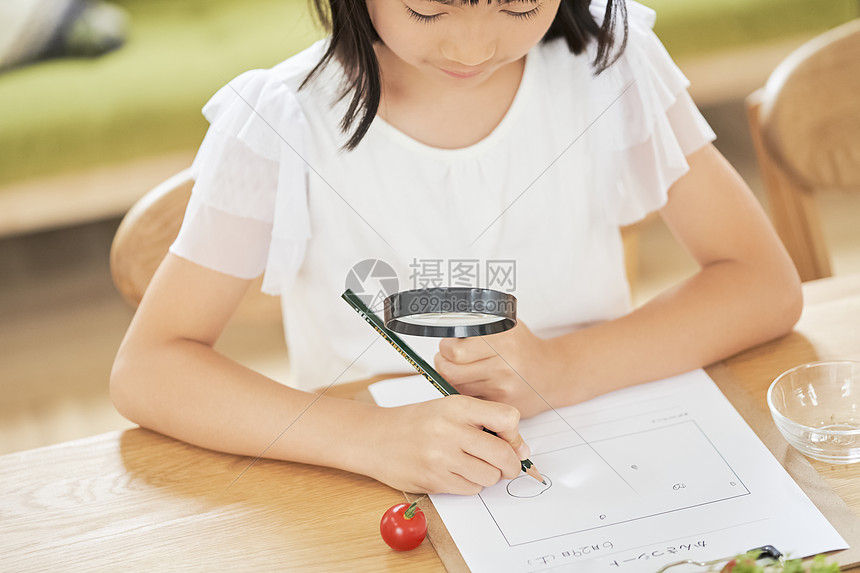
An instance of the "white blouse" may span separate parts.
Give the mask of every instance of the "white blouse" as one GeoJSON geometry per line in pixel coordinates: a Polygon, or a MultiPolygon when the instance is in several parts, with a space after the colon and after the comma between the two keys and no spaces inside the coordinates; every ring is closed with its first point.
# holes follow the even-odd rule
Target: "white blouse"
{"type": "MultiPolygon", "coordinates": [[[[512,293],[518,298],[518,315],[538,336],[551,337],[629,313],[630,305],[619,226],[632,223],[666,204],[668,188],[689,169],[685,157],[716,138],[687,93],[688,83],[651,30],[656,16],[651,10],[630,1],[628,46],[619,60],[597,77],[593,72],[594,47],[576,57],[561,40],[538,44],[527,56],[520,86],[507,114],[491,134],[471,147],[441,150],[418,142],[377,117],[355,151],[341,151],[347,137],[338,129],[347,101],[337,99],[343,70],[335,61],[302,90],[299,86],[327,48],[324,40],[271,69],[247,71],[217,92],[202,111],[212,124],[193,164],[195,184],[182,228],[170,252],[209,268],[247,279],[264,274],[263,291],[281,297],[287,340],[296,386],[308,389],[389,372],[408,372],[412,368],[339,297],[348,285],[370,296],[425,286],[454,285],[488,287],[512,293]]],[[[439,344],[435,338],[404,337],[431,364],[439,344]]],[[[603,7],[594,0],[592,14],[602,18],[603,7]]]]}

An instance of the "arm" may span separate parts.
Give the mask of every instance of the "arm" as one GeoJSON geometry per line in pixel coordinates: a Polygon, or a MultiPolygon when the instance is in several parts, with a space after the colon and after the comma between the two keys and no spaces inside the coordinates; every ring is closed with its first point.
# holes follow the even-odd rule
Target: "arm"
{"type": "Polygon", "coordinates": [[[688,156],[690,171],[670,188],[668,203],[659,213],[677,239],[686,247],[701,267],[695,275],[621,318],[550,340],[537,339],[523,324],[505,333],[481,339],[444,340],[436,359],[436,368],[465,394],[480,396],[516,405],[525,417],[552,407],[576,403],[619,388],[674,375],[715,362],[747,348],[787,333],[799,319],[802,303],[799,275],[758,203],[742,179],[711,144],[688,156]]]}
{"type": "Polygon", "coordinates": [[[121,345],[111,375],[111,396],[120,413],[145,427],[203,447],[242,455],[267,457],[330,466],[374,477],[392,486],[410,491],[476,493],[482,487],[519,474],[518,452],[523,459],[529,454],[525,449],[515,453],[507,442],[517,435],[518,412],[513,408],[459,396],[406,407],[386,409],[363,403],[317,396],[292,389],[238,364],[213,350],[213,346],[248,287],[249,281],[218,273],[170,254],[157,271],[121,345]],[[482,425],[499,432],[500,439],[480,430],[482,425]]]}

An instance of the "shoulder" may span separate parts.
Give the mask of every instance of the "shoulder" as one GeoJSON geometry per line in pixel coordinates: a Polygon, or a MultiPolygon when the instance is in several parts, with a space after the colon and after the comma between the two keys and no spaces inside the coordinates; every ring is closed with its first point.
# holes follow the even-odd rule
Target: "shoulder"
{"type": "MultiPolygon", "coordinates": [[[[327,47],[327,40],[321,40],[298,54],[271,68],[250,70],[238,76],[216,92],[203,108],[202,112],[211,125],[210,130],[240,140],[258,154],[268,159],[278,159],[280,145],[282,141],[294,147],[302,145],[300,141],[307,126],[307,118],[314,115],[315,108],[332,99],[322,96],[321,91],[331,90],[329,78],[322,75],[305,89],[300,89],[308,75],[320,61],[327,47]]],[[[336,72],[333,65],[324,67],[323,73],[329,75],[336,72]]]]}
{"type": "MultiPolygon", "coordinates": [[[[560,86],[551,93],[567,96],[563,103],[573,103],[584,115],[589,150],[600,150],[600,177],[606,178],[601,196],[607,212],[620,225],[632,223],[666,204],[668,188],[689,169],[686,156],[714,139],[714,135],[686,91],[689,83],[652,30],[658,15],[652,10],[635,2],[627,1],[627,29],[617,24],[614,29],[615,50],[623,49],[606,69],[597,74],[593,64],[596,54],[596,41],[591,42],[580,56],[571,55],[564,42],[551,42],[541,49],[545,61],[553,67],[545,75],[555,88],[559,79],[553,76],[556,69],[572,87],[560,86]],[[570,60],[584,61],[585,65],[575,66],[570,60]]],[[[606,0],[592,0],[590,7],[592,16],[598,24],[602,24],[606,8],[606,0]]]]}
{"type": "MultiPolygon", "coordinates": [[[[673,105],[678,98],[685,95],[689,82],[670,56],[652,29],[658,16],[655,11],[632,0],[624,2],[626,9],[626,26],[616,25],[613,30],[616,55],[607,68],[596,75],[592,67],[592,93],[598,100],[619,98],[619,110],[636,115],[650,116],[654,113],[660,114],[673,105]]],[[[602,24],[606,8],[606,0],[593,0],[590,6],[592,16],[598,24],[602,24]]],[[[592,40],[587,49],[589,62],[593,62],[597,52],[597,42],[592,40]]]]}
{"type": "MultiPolygon", "coordinates": [[[[658,16],[654,10],[636,2],[629,0],[624,2],[626,9],[626,27],[616,26],[614,31],[616,46],[623,46],[623,50],[615,62],[609,68],[610,76],[614,73],[630,77],[642,76],[645,72],[659,76],[672,83],[671,91],[676,92],[687,87],[688,82],[676,65],[653,30],[658,16]]],[[[594,0],[590,7],[592,15],[600,25],[603,21],[606,5],[605,0],[594,0]]],[[[596,52],[596,41],[589,44],[589,53],[592,60],[596,52]]]]}
{"type": "MultiPolygon", "coordinates": [[[[655,11],[636,2],[626,1],[626,26],[616,26],[613,31],[615,43],[614,48],[618,56],[614,64],[607,68],[611,75],[623,69],[623,75],[629,76],[631,71],[629,62],[656,56],[675,67],[653,30],[656,19],[655,11]]],[[[548,76],[549,81],[569,81],[573,79],[584,81],[598,77],[593,64],[597,54],[597,42],[593,39],[581,54],[572,53],[563,37],[539,43],[530,55],[540,64],[544,76],[548,76]]],[[[597,24],[602,25],[606,9],[606,0],[593,0],[590,5],[590,13],[597,24]]]]}
{"type": "MultiPolygon", "coordinates": [[[[249,70],[241,74],[232,80],[214,96],[210,102],[217,101],[217,96],[222,92],[236,92],[240,95],[250,97],[256,100],[265,92],[272,92],[297,94],[308,76],[321,60],[326,50],[328,44],[328,40],[320,40],[297,54],[270,68],[249,70]]],[[[325,82],[312,82],[319,85],[325,82]]]]}
{"type": "MultiPolygon", "coordinates": [[[[297,92],[310,73],[321,61],[329,45],[329,39],[325,38],[316,42],[304,50],[271,68],[265,71],[270,80],[282,83],[297,92]]],[[[320,78],[330,79],[333,74],[339,73],[340,69],[339,64],[334,59],[321,71],[320,78]]],[[[310,88],[318,84],[324,84],[325,82],[319,81],[310,83],[310,88]]]]}

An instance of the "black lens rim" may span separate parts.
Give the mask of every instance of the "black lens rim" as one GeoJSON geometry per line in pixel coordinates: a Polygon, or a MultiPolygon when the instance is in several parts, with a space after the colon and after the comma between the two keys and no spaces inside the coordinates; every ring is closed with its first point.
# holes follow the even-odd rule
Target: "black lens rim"
{"type": "Polygon", "coordinates": [[[457,337],[457,338],[495,334],[508,330],[517,324],[516,313],[516,297],[511,294],[489,289],[465,287],[437,287],[433,288],[407,290],[390,295],[384,299],[384,318],[385,326],[396,333],[429,337],[457,337]],[[401,320],[423,314],[448,312],[477,313],[499,316],[501,320],[479,325],[419,325],[401,320]]]}

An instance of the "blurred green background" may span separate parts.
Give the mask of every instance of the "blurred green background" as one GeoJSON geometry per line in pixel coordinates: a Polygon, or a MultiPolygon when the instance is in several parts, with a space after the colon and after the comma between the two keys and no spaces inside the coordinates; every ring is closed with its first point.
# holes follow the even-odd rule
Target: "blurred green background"
{"type": "Polygon", "coordinates": [[[126,44],[116,51],[95,59],[60,59],[41,62],[0,74],[0,184],[24,178],[130,159],[145,155],[199,146],[207,125],[199,110],[209,97],[232,78],[248,69],[270,67],[311,44],[321,33],[316,30],[305,0],[119,0],[130,14],[130,32],[126,44]]]}

